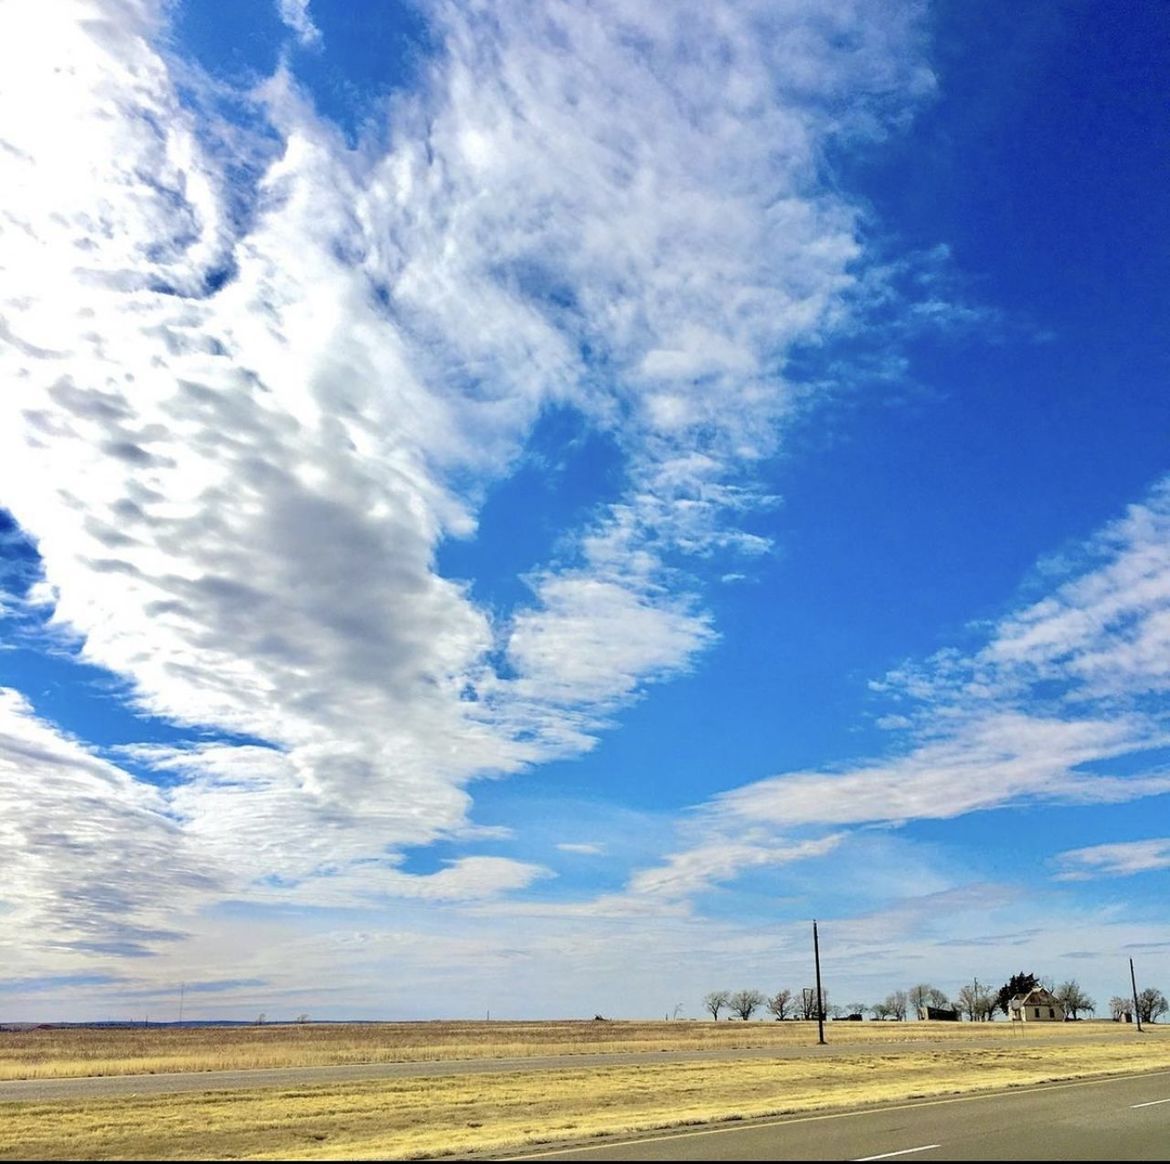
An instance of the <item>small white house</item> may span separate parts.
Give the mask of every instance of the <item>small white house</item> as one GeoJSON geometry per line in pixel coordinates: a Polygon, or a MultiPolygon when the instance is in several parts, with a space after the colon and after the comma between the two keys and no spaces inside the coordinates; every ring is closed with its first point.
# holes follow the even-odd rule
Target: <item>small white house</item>
{"type": "Polygon", "coordinates": [[[1032,991],[1013,997],[1009,1003],[1009,1020],[1014,1021],[1035,1022],[1064,1021],[1065,1017],[1064,1007],[1051,992],[1042,987],[1036,987],[1032,991]]]}

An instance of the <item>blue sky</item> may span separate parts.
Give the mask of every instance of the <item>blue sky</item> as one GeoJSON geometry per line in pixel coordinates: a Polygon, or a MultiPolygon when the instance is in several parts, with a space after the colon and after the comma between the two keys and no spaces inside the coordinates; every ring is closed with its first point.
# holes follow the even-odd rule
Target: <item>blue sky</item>
{"type": "Polygon", "coordinates": [[[12,3],[0,11],[0,703],[0,1020],[135,1018],[185,1018],[700,1017],[708,990],[809,986],[814,917],[830,1001],[870,1004],[922,982],[950,993],[1025,972],[1082,985],[1103,1013],[1130,984],[1170,987],[1170,475],[1166,292],[1170,11],[1162,4],[683,3],[350,4],[315,0],[12,3]]]}

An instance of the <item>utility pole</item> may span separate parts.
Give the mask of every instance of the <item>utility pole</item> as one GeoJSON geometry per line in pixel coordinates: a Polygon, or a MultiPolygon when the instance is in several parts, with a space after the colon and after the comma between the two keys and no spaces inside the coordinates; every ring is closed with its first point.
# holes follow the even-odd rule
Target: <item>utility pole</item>
{"type": "Polygon", "coordinates": [[[179,1012],[179,1024],[181,1027],[183,1020],[183,1009],[185,989],[185,982],[181,984],[179,1012]]]}
{"type": "Polygon", "coordinates": [[[824,1008],[822,1000],[822,993],[818,934],[816,921],[814,918],[813,925],[814,953],[816,972],[817,1007],[818,1021],[818,1041],[819,1045],[825,1045],[824,1028],[824,1008]]]}
{"type": "Polygon", "coordinates": [[[1129,962],[1131,977],[1131,983],[1134,1005],[1134,1013],[1138,1032],[1142,1031],[1140,1008],[1138,1000],[1138,995],[1136,987],[1136,980],[1134,972],[1133,960],[1131,956],[1129,962]]]}

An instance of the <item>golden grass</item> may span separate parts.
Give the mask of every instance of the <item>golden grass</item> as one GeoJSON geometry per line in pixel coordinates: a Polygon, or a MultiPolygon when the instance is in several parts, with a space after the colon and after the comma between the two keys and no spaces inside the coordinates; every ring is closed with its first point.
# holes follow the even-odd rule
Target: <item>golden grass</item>
{"type": "MultiPolygon", "coordinates": [[[[1023,1030],[1004,1024],[827,1024],[831,1055],[816,1047],[816,1024],[645,1023],[579,1024],[418,1024],[330,1027],[220,1029],[222,1065],[237,1066],[261,1049],[303,1052],[296,1065],[310,1063],[307,1052],[366,1056],[407,1061],[429,1050],[432,1058],[479,1058],[556,1053],[639,1048],[647,1052],[645,1065],[419,1077],[369,1082],[37,1103],[4,1103],[0,1109],[0,1159],[417,1159],[500,1151],[603,1134],[826,1109],[866,1102],[950,1094],[1137,1070],[1170,1069],[1170,1027],[1147,1027],[1144,1032],[1110,1023],[1067,1024],[1023,1030]],[[670,1062],[655,1059],[657,1050],[733,1050],[742,1045],[773,1047],[786,1057],[670,1062]],[[461,1053],[433,1055],[440,1043],[461,1053]],[[494,1035],[481,1027],[510,1027],[494,1035]]],[[[192,1035],[185,1059],[201,1064],[210,1053],[211,1030],[55,1031],[0,1035],[9,1065],[23,1058],[51,1076],[53,1043],[71,1064],[84,1061],[78,1042],[108,1064],[184,1061],[182,1035],[192,1035]]]]}
{"type": "MultiPolygon", "coordinates": [[[[544,1022],[462,1021],[350,1024],[271,1024],[236,1027],[147,1028],[55,1027],[0,1031],[0,1080],[398,1062],[432,1062],[467,1059],[536,1057],[555,1054],[630,1053],[661,1051],[728,1051],[742,1049],[784,1049],[816,1043],[816,1022],[661,1022],[565,1020],[544,1022]]],[[[1050,1037],[1080,1039],[1127,1029],[1107,1021],[1021,1028],[1017,1023],[828,1023],[824,1024],[827,1042],[883,1046],[916,1042],[1010,1040],[1040,1031],[1050,1037]]]]}
{"type": "Polygon", "coordinates": [[[424,1062],[456,1059],[519,1058],[557,1054],[772,1047],[807,1038],[810,1024],[679,1022],[438,1022],[268,1025],[200,1028],[44,1028],[0,1033],[0,1079],[39,1078],[384,1062],[424,1062]]]}

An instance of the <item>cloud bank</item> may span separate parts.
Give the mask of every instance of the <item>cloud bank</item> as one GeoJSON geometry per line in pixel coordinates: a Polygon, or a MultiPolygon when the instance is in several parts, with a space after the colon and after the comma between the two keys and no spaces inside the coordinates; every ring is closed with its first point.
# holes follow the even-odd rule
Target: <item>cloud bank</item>
{"type": "MultiPolygon", "coordinates": [[[[468,828],[468,780],[587,750],[611,714],[654,681],[688,669],[716,634],[684,562],[719,547],[759,550],[734,521],[753,502],[752,466],[773,451],[794,395],[783,374],[786,351],[845,325],[864,256],[858,211],[820,182],[820,153],[831,138],[878,135],[930,86],[913,52],[914,9],[878,20],[863,4],[828,15],[821,6],[513,6],[493,14],[440,4],[430,14],[441,45],[421,88],[387,108],[383,139],[350,150],[283,70],[249,96],[251,120],[227,126],[183,88],[183,72],[164,50],[165,8],[78,2],[7,5],[0,166],[6,196],[1,294],[7,391],[0,403],[0,497],[37,548],[44,578],[28,595],[85,660],[126,680],[139,710],[219,739],[133,752],[168,787],[140,789],[245,894],[318,879],[331,900],[359,869],[391,892],[415,893],[394,869],[399,850],[468,828]],[[531,603],[500,616],[473,601],[467,582],[438,574],[435,553],[446,538],[473,538],[485,490],[509,473],[543,409],[569,406],[620,447],[627,486],[531,578],[531,603]]],[[[530,871],[459,862],[432,884],[526,885],[530,871]]],[[[281,16],[305,42],[318,38],[306,4],[281,3],[281,16]]]]}

